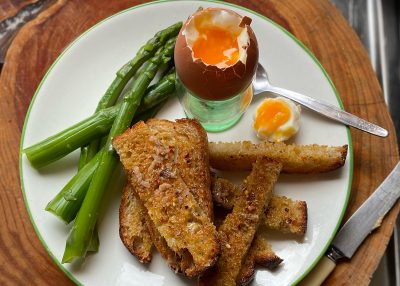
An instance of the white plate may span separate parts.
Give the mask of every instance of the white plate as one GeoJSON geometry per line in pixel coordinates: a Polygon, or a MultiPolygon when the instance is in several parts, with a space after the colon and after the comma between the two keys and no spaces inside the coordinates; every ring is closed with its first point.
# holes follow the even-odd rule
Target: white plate
{"type": "MultiPolygon", "coordinates": [[[[178,21],[183,21],[200,6],[216,6],[229,8],[253,19],[252,26],[257,36],[260,50],[260,61],[268,71],[272,82],[276,85],[295,90],[340,106],[340,99],[328,76],[319,63],[304,46],[285,30],[261,15],[237,6],[214,2],[175,1],[149,3],[123,11],[101,22],[82,35],[62,53],[43,79],[34,97],[27,115],[20,147],[26,147],[92,114],[99,99],[114,77],[114,72],[135,54],[137,49],[158,30],[178,21]]],[[[64,185],[76,171],[78,151],[39,171],[32,168],[24,155],[20,159],[21,183],[27,207],[33,224],[39,237],[53,259],[74,282],[89,285],[195,285],[195,283],[174,274],[156,253],[150,266],[143,266],[125,249],[118,236],[118,218],[119,192],[111,192],[106,200],[99,229],[101,244],[99,253],[88,256],[82,265],[61,265],[60,263],[69,229],[52,215],[44,211],[46,204],[64,185]]],[[[285,262],[273,273],[260,268],[252,285],[289,285],[298,282],[315,264],[324,252],[337,229],[345,209],[350,191],[352,172],[352,152],[350,135],[344,126],[325,119],[303,108],[300,131],[293,141],[300,144],[314,143],[332,145],[348,144],[350,148],[345,166],[339,170],[326,174],[310,175],[282,175],[275,188],[276,193],[307,201],[309,217],[307,235],[302,239],[275,233],[268,235],[274,250],[285,262]]],[[[238,124],[226,132],[209,134],[209,140],[227,141],[240,140],[257,140],[250,126],[254,104],[238,124]]],[[[177,101],[172,99],[157,116],[170,119],[184,117],[183,113],[177,101]]]]}

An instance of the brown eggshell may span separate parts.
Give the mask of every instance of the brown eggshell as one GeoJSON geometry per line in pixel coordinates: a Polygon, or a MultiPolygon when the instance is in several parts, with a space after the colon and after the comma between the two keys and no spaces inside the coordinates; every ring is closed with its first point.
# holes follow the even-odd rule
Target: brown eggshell
{"type": "MultiPolygon", "coordinates": [[[[257,39],[251,27],[247,25],[247,29],[249,36],[249,45],[247,49],[247,56],[245,64],[240,61],[229,67],[221,69],[213,65],[206,65],[199,59],[193,61],[192,55],[192,51],[187,44],[186,39],[183,33],[187,25],[192,18],[191,16],[183,26],[177,38],[174,54],[175,65],[177,74],[184,85],[193,93],[199,97],[210,100],[225,100],[245,90],[250,85],[256,70],[259,56],[257,39]]],[[[235,12],[228,10],[229,12],[237,14],[235,12]]]]}

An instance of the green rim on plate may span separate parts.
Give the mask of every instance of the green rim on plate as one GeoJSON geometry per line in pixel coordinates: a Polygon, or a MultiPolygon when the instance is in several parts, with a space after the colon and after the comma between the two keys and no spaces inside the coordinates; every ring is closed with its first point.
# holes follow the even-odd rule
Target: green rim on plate
{"type": "MultiPolygon", "coordinates": [[[[77,37],[57,58],[47,71],[40,83],[32,99],[27,112],[22,131],[20,144],[19,167],[21,187],[25,204],[30,220],[39,239],[52,259],[65,274],[74,282],[79,285],[83,285],[72,273],[61,264],[49,248],[40,233],[32,216],[26,196],[22,168],[22,148],[25,135],[26,127],[30,117],[30,113],[39,92],[43,84],[52,70],[67,51],[71,48],[84,36],[93,29],[114,17],[127,12],[133,10],[146,6],[169,2],[176,2],[182,0],[160,0],[146,3],[123,10],[104,19],[87,30],[77,37]]],[[[294,285],[298,284],[315,266],[325,253],[334,237],[339,227],[345,213],[350,195],[352,183],[354,163],[353,156],[353,149],[352,140],[349,127],[346,127],[349,147],[348,151],[349,157],[349,178],[347,192],[344,205],[336,225],[332,232],[330,238],[320,254],[305,272],[297,278],[293,284],[294,285]]],[[[284,28],[263,15],[244,7],[229,3],[217,0],[202,0],[205,2],[221,4],[233,7],[253,14],[272,24],[281,30],[303,49],[313,60],[319,67],[329,83],[336,97],[338,103],[341,109],[344,109],[343,104],[340,98],[337,90],[326,71],[318,60],[306,46],[292,34],[284,28]]]]}

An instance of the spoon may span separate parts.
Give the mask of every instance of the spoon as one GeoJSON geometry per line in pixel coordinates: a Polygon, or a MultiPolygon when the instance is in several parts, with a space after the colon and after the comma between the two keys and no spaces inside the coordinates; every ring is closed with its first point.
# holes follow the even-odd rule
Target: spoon
{"type": "Polygon", "coordinates": [[[253,81],[253,91],[255,95],[264,92],[270,92],[275,93],[292,100],[327,117],[358,129],[381,137],[385,137],[389,134],[387,130],[379,126],[369,122],[343,110],[342,110],[335,106],[320,100],[289,90],[271,85],[268,79],[267,73],[263,66],[259,62],[257,69],[255,78],[253,81]]]}

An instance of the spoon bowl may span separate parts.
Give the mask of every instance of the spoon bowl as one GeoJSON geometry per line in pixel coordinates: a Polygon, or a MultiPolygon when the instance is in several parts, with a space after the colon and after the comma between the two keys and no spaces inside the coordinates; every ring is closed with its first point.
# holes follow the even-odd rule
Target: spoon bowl
{"type": "Polygon", "coordinates": [[[388,131],[380,126],[376,125],[343,110],[333,105],[317,99],[286,89],[274,86],[269,82],[268,75],[264,67],[259,63],[257,68],[255,77],[253,81],[253,90],[254,96],[263,92],[271,92],[292,100],[326,117],[369,133],[377,136],[384,137],[388,136],[388,131]]]}

